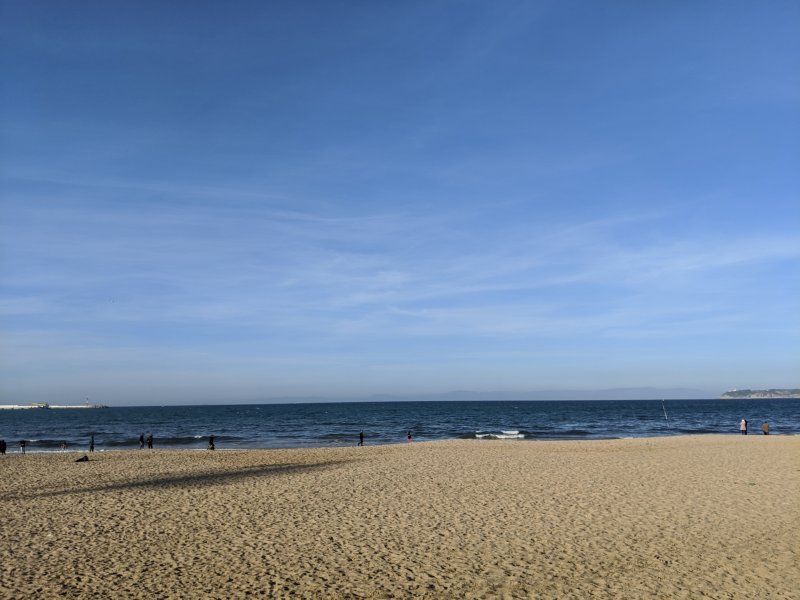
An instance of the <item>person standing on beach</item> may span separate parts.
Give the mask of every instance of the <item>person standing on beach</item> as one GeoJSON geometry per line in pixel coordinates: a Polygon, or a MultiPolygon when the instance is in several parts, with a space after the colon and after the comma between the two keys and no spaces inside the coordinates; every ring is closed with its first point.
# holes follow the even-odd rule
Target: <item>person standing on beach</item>
{"type": "Polygon", "coordinates": [[[215,439],[213,435],[209,437],[208,446],[208,450],[215,450],[215,439]]]}
{"type": "Polygon", "coordinates": [[[762,425],[762,431],[764,435],[769,435],[769,426],[768,422],[765,421],[762,425]]]}
{"type": "Polygon", "coordinates": [[[740,423],[740,429],[741,435],[747,435],[747,423],[746,419],[742,419],[740,423]]]}
{"type": "Polygon", "coordinates": [[[25,440],[21,440],[19,443],[20,449],[22,454],[25,454],[26,452],[26,442],[25,440]]]}
{"type": "Polygon", "coordinates": [[[140,433],[139,439],[140,449],[142,449],[144,448],[145,440],[143,432],[141,435],[140,433]]]}
{"type": "Polygon", "coordinates": [[[411,431],[408,431],[407,434],[407,442],[410,443],[412,442],[412,435],[411,431]]]}
{"type": "Polygon", "coordinates": [[[0,455],[5,455],[6,453],[6,444],[5,440],[0,439],[0,455]]]}
{"type": "Polygon", "coordinates": [[[94,452],[94,445],[95,447],[94,441],[94,437],[93,434],[90,438],[89,450],[90,452],[94,452]]]}
{"type": "Polygon", "coordinates": [[[147,438],[147,445],[148,449],[152,449],[153,447],[153,435],[151,434],[149,434],[147,438]]]}
{"type": "Polygon", "coordinates": [[[363,430],[361,430],[359,436],[359,441],[358,446],[363,446],[364,444],[364,434],[363,430]]]}

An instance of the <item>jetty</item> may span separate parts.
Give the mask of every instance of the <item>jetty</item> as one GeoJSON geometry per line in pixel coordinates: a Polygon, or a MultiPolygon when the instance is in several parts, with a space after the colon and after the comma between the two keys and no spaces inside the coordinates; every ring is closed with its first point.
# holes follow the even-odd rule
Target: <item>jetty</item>
{"type": "Polygon", "coordinates": [[[0,410],[19,410],[38,409],[42,410],[57,409],[96,409],[107,408],[107,406],[102,404],[89,404],[89,403],[74,405],[61,405],[51,404],[44,402],[37,402],[39,403],[19,404],[0,404],[0,410]]]}

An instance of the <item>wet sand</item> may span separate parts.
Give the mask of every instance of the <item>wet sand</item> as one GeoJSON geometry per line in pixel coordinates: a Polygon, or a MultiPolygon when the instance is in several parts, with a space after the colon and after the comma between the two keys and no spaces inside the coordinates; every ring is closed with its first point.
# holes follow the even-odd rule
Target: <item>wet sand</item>
{"type": "Polygon", "coordinates": [[[323,449],[226,451],[135,451],[94,453],[88,463],[74,463],[75,453],[0,457],[0,598],[638,598],[799,598],[800,585],[800,437],[730,435],[599,441],[460,441],[323,449]]]}

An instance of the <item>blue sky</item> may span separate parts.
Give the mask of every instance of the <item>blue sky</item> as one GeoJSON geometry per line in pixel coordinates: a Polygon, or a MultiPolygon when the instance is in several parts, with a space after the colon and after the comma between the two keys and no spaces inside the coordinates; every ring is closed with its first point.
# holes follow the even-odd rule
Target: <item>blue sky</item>
{"type": "Polygon", "coordinates": [[[475,390],[597,389],[628,386],[689,387],[717,394],[729,388],[800,386],[800,168],[800,7],[794,2],[78,2],[5,2],[0,5],[2,96],[0,115],[0,402],[93,400],[110,404],[229,402],[307,395],[340,397],[475,390]]]}

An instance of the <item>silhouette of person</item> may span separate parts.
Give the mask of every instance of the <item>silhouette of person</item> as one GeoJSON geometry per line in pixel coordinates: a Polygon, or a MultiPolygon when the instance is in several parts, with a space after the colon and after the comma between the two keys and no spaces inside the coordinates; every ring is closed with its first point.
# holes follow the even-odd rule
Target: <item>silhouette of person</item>
{"type": "Polygon", "coordinates": [[[62,441],[60,444],[60,450],[64,451],[67,449],[67,445],[66,441],[62,441]]]}
{"type": "Polygon", "coordinates": [[[6,444],[5,440],[0,439],[0,455],[5,455],[6,453],[6,444]]]}
{"type": "Polygon", "coordinates": [[[21,449],[21,453],[24,454],[26,453],[26,446],[27,442],[25,440],[21,440],[19,443],[20,449],[21,449]]]}
{"type": "Polygon", "coordinates": [[[408,443],[412,442],[412,435],[411,431],[408,431],[407,434],[407,441],[408,443]]]}
{"type": "Polygon", "coordinates": [[[147,445],[148,449],[152,449],[153,447],[153,435],[151,434],[149,434],[147,438],[147,445]]]}
{"type": "Polygon", "coordinates": [[[364,433],[362,429],[359,434],[359,441],[358,446],[363,446],[364,444],[364,433]]]}
{"type": "Polygon", "coordinates": [[[762,428],[761,428],[764,435],[769,435],[769,426],[768,422],[765,421],[762,425],[762,428]]]}
{"type": "Polygon", "coordinates": [[[140,433],[139,439],[140,449],[143,449],[145,444],[145,440],[143,432],[141,435],[140,433]]]}
{"type": "Polygon", "coordinates": [[[89,450],[90,452],[94,452],[95,443],[94,442],[94,438],[93,434],[90,438],[89,450]]]}
{"type": "Polygon", "coordinates": [[[209,437],[208,446],[208,450],[215,450],[215,440],[213,435],[209,437]]]}
{"type": "Polygon", "coordinates": [[[740,429],[741,435],[747,435],[747,423],[746,419],[742,419],[740,422],[740,429]]]}

